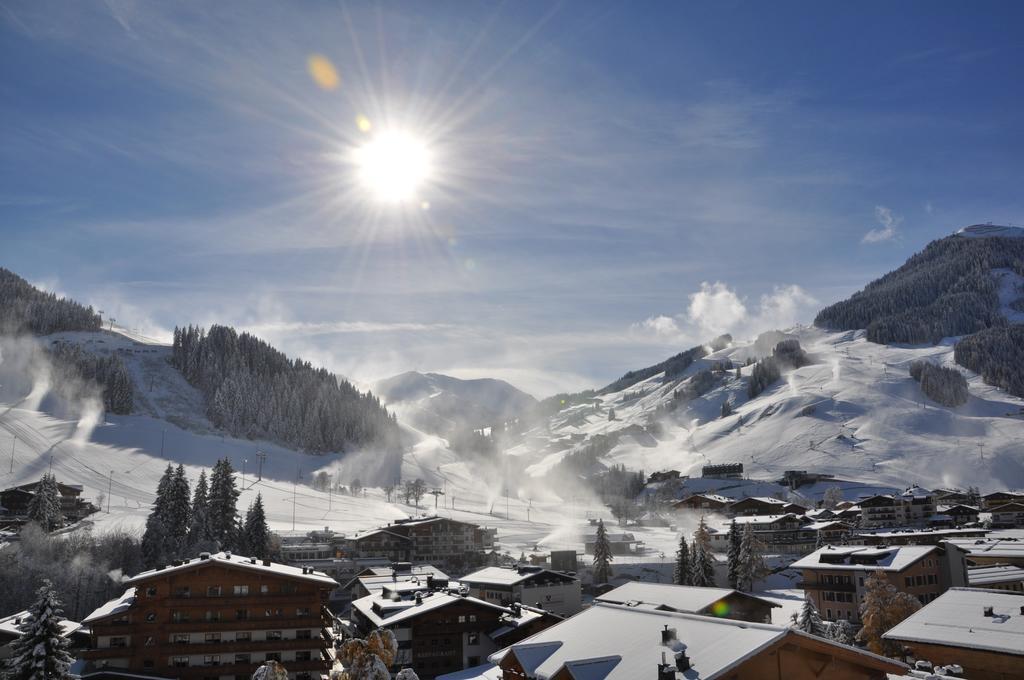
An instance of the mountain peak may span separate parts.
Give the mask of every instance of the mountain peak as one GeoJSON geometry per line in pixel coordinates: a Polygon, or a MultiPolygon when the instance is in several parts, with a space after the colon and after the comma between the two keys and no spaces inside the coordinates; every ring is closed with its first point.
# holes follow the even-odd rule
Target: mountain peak
{"type": "Polygon", "coordinates": [[[959,230],[954,234],[962,237],[969,238],[1024,238],[1024,228],[1004,225],[996,225],[991,223],[970,225],[959,230]]]}

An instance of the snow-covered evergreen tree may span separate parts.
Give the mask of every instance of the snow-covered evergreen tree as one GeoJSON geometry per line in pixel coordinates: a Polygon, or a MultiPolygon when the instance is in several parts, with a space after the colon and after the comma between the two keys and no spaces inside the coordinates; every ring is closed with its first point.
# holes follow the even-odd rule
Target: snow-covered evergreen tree
{"type": "Polygon", "coordinates": [[[599,519],[596,534],[594,551],[593,568],[594,584],[600,584],[607,583],[612,574],[611,569],[611,563],[613,560],[610,544],[607,537],[607,533],[602,520],[599,519]]]}
{"type": "Polygon", "coordinates": [[[822,620],[818,611],[810,598],[805,598],[803,602],[798,616],[796,622],[795,628],[809,634],[822,638],[827,637],[827,631],[826,626],[822,620]]]}
{"type": "Polygon", "coordinates": [[[30,609],[28,620],[21,625],[22,635],[11,644],[11,655],[4,664],[4,677],[8,680],[63,680],[70,678],[69,669],[74,660],[68,652],[69,642],[62,634],[60,623],[62,619],[63,611],[50,582],[45,579],[37,592],[37,599],[30,609]]]}
{"type": "Polygon", "coordinates": [[[237,500],[240,494],[235,484],[234,470],[228,458],[217,460],[210,479],[209,506],[209,521],[211,538],[218,543],[219,549],[231,549],[237,541],[237,500]]]}
{"type": "Polygon", "coordinates": [[[752,590],[754,583],[767,571],[764,559],[763,547],[754,534],[750,524],[745,524],[741,540],[738,576],[739,589],[746,591],[752,590]]]}
{"type": "Polygon", "coordinates": [[[176,547],[171,544],[172,540],[167,521],[169,513],[168,506],[171,488],[174,483],[175,472],[173,467],[169,463],[157,485],[155,501],[147,519],[141,545],[141,549],[145,565],[149,568],[153,568],[168,563],[176,547]]]}
{"type": "Polygon", "coordinates": [[[404,668],[399,671],[395,677],[395,680],[419,680],[419,677],[416,673],[412,668],[404,668]]]}
{"type": "Polygon", "coordinates": [[[56,479],[52,474],[44,473],[28,505],[26,512],[28,519],[39,524],[45,531],[52,531],[62,526],[64,522],[61,505],[61,496],[56,479]]]}
{"type": "Polygon", "coordinates": [[[212,538],[209,514],[209,487],[205,470],[202,470],[194,488],[190,512],[190,519],[188,535],[188,542],[192,553],[215,550],[216,546],[212,538]]]}
{"type": "Polygon", "coordinates": [[[850,622],[844,619],[840,619],[829,626],[827,636],[831,640],[837,643],[851,646],[854,645],[856,634],[850,622]]]}
{"type": "Polygon", "coordinates": [[[166,509],[163,515],[169,551],[172,558],[183,558],[188,550],[188,531],[190,527],[191,503],[191,494],[189,485],[183,465],[179,464],[170,480],[166,493],[166,509]]]}
{"type": "Polygon", "coordinates": [[[730,588],[737,589],[739,585],[740,557],[742,538],[738,527],[734,518],[730,524],[729,535],[729,544],[727,556],[727,563],[728,583],[730,588]]]}
{"type": "Polygon", "coordinates": [[[240,549],[253,556],[263,559],[268,559],[270,555],[270,531],[267,521],[261,495],[259,492],[256,498],[247,511],[242,533],[244,544],[240,549]]]}
{"type": "Polygon", "coordinates": [[[692,580],[691,575],[690,553],[686,537],[686,532],[681,532],[679,539],[679,546],[677,550],[673,576],[673,583],[677,585],[691,585],[692,580]]]}
{"type": "Polygon", "coordinates": [[[915,597],[899,590],[888,581],[884,572],[877,571],[865,580],[865,596],[860,608],[862,627],[856,638],[866,644],[869,650],[877,654],[888,656],[898,655],[902,646],[896,641],[882,639],[882,635],[921,608],[921,604],[915,597]]]}
{"type": "Polygon", "coordinates": [[[823,497],[822,506],[827,509],[831,510],[835,509],[839,502],[844,501],[842,489],[837,486],[831,486],[825,490],[823,497]]]}
{"type": "Polygon", "coordinates": [[[698,527],[694,535],[691,557],[691,585],[702,587],[714,587],[716,583],[714,571],[714,556],[711,544],[710,536],[703,517],[701,517],[698,527]]]}

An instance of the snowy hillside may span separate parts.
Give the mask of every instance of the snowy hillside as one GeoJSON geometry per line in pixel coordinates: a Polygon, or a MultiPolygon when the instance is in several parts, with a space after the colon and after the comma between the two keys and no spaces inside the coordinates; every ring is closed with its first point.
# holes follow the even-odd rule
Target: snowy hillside
{"type": "Polygon", "coordinates": [[[707,463],[742,462],[751,478],[778,479],[785,470],[797,469],[834,474],[837,478],[890,487],[976,484],[983,488],[1024,487],[1024,453],[1019,444],[1024,435],[1024,402],[982,383],[978,376],[969,376],[970,400],[958,408],[943,407],[923,397],[919,385],[909,377],[908,363],[919,358],[954,367],[951,341],[934,346],[886,346],[867,342],[862,331],[831,332],[801,326],[786,333],[798,339],[815,363],[785,374],[783,379],[752,400],[747,397],[746,386],[752,367],[742,367],[740,379],[728,370],[720,384],[672,413],[663,413],[673,396],[696,372],[729,358],[742,365],[747,357],[766,355],[765,342],[738,343],[696,361],[684,379],[665,382],[659,374],[616,393],[601,396],[599,405],[577,405],[552,417],[548,451],[534,452],[543,437],[540,429],[529,434],[526,442],[509,452],[529,461],[527,472],[542,475],[572,450],[596,435],[619,433],[618,443],[601,461],[650,472],[672,468],[696,477],[707,463]],[[734,413],[721,418],[723,401],[730,400],[734,413]],[[616,420],[609,420],[608,409],[614,410],[616,420]]]}
{"type": "Polygon", "coordinates": [[[524,414],[538,404],[534,398],[504,381],[493,379],[477,379],[465,380],[435,373],[421,373],[410,371],[378,382],[373,390],[389,407],[398,413],[401,421],[432,433],[445,434],[458,427],[483,428],[524,414]]]}

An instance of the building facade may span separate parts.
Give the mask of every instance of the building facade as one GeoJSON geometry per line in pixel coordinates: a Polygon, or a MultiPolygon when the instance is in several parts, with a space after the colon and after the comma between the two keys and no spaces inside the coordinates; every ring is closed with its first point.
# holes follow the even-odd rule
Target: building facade
{"type": "Polygon", "coordinates": [[[88,665],[84,675],[117,673],[188,680],[248,680],[257,667],[269,659],[283,663],[293,680],[316,680],[326,673],[333,659],[333,618],[324,605],[337,582],[322,573],[224,553],[197,557],[138,574],[126,582],[130,587],[121,597],[100,607],[82,622],[91,628],[91,646],[83,655],[88,665]]]}
{"type": "Polygon", "coordinates": [[[517,567],[487,567],[471,573],[459,579],[460,583],[468,587],[471,595],[485,601],[506,606],[516,602],[533,606],[561,616],[570,616],[580,611],[582,590],[580,580],[568,574],[538,567],[521,565],[517,567]]]}

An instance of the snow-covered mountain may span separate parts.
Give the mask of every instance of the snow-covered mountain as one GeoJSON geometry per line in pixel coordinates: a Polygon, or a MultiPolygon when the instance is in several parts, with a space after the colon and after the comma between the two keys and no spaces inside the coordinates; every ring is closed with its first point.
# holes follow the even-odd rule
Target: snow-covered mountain
{"type": "Polygon", "coordinates": [[[458,428],[480,429],[528,414],[537,404],[537,400],[504,381],[495,379],[461,379],[436,373],[422,373],[410,371],[378,382],[373,389],[391,409],[396,411],[402,421],[424,431],[444,435],[458,428]]]}

